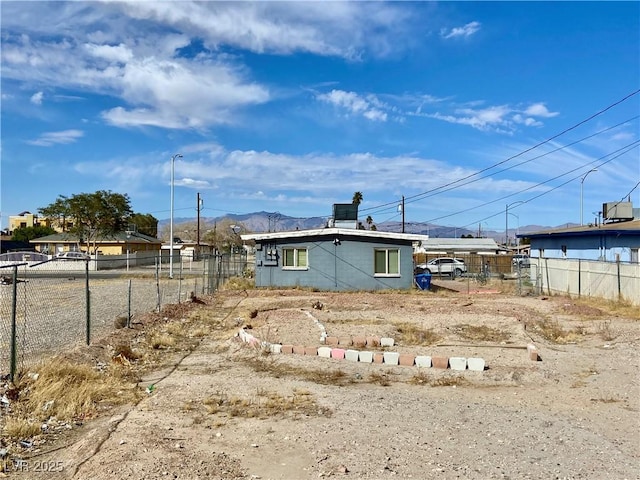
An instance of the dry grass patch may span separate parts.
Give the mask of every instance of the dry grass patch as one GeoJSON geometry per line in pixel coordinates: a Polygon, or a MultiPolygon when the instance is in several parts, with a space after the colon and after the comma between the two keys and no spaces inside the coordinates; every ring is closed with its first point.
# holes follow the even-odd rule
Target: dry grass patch
{"type": "Polygon", "coordinates": [[[343,386],[354,383],[354,380],[346,375],[342,370],[330,368],[316,368],[314,369],[291,365],[281,361],[277,360],[275,356],[262,352],[257,356],[248,356],[240,357],[242,361],[256,372],[265,373],[276,378],[294,378],[304,380],[318,384],[327,385],[343,386]]]}
{"type": "Polygon", "coordinates": [[[157,349],[155,350],[166,348],[173,347],[177,344],[175,338],[167,334],[163,333],[154,333],[149,340],[149,343],[153,349],[157,349]]]}
{"type": "Polygon", "coordinates": [[[439,376],[433,375],[429,375],[423,371],[419,371],[409,379],[407,383],[414,385],[419,385],[435,387],[456,386],[468,385],[468,381],[462,376],[450,375],[439,376]]]}
{"type": "Polygon", "coordinates": [[[504,331],[488,326],[482,325],[458,324],[453,326],[453,328],[457,335],[465,339],[475,341],[483,341],[500,342],[507,341],[510,337],[508,333],[504,331]]]}
{"type": "Polygon", "coordinates": [[[574,343],[580,340],[585,334],[583,327],[569,328],[569,329],[562,326],[557,320],[542,319],[533,323],[532,326],[531,331],[540,335],[547,340],[559,344],[563,344],[574,343]]]}
{"type": "Polygon", "coordinates": [[[117,368],[103,374],[86,365],[73,363],[66,360],[55,359],[34,369],[38,373],[20,378],[17,386],[21,393],[19,399],[13,406],[14,414],[7,418],[4,434],[11,438],[29,438],[30,434],[40,433],[40,423],[50,417],[55,417],[59,420],[69,421],[91,417],[99,412],[112,406],[136,401],[142,394],[136,385],[119,376],[117,368]],[[32,423],[38,427],[33,429],[32,423]]]}
{"type": "Polygon", "coordinates": [[[26,439],[31,438],[41,433],[41,423],[29,419],[9,417],[6,420],[3,431],[3,437],[15,439],[26,439]]]}
{"type": "Polygon", "coordinates": [[[368,379],[367,377],[368,382],[382,386],[387,386],[391,385],[391,382],[387,374],[374,372],[370,374],[369,373],[368,379]]]}
{"type": "Polygon", "coordinates": [[[237,291],[246,290],[251,290],[255,288],[255,281],[253,278],[237,277],[232,277],[222,285],[222,290],[228,290],[232,291],[239,290],[237,291]]]}
{"type": "Polygon", "coordinates": [[[330,409],[319,406],[310,391],[303,389],[294,389],[291,395],[282,395],[277,392],[259,389],[255,395],[248,397],[230,396],[224,393],[219,393],[207,398],[203,402],[209,414],[224,414],[230,417],[257,418],[263,419],[275,416],[285,416],[289,414],[309,416],[314,415],[329,417],[332,413],[330,409]]]}
{"type": "Polygon", "coordinates": [[[407,322],[402,322],[394,325],[398,333],[397,337],[399,343],[406,345],[422,346],[433,345],[437,343],[442,337],[432,329],[425,329],[413,323],[407,322]]]}

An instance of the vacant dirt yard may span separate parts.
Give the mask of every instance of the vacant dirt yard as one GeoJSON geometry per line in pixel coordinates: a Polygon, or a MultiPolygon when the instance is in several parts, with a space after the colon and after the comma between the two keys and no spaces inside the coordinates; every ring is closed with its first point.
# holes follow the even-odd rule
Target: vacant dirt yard
{"type": "MultiPolygon", "coordinates": [[[[505,293],[472,294],[451,292],[329,293],[304,290],[247,290],[221,291],[203,304],[193,303],[169,308],[88,348],[76,350],[62,357],[79,364],[84,362],[100,373],[115,370],[135,384],[130,402],[103,401],[86,416],[65,421],[62,433],[48,433],[27,439],[33,445],[4,437],[4,450],[16,467],[4,474],[28,479],[315,479],[319,478],[410,479],[640,479],[640,326],[637,309],[578,301],[563,297],[521,297],[505,293]],[[240,342],[235,336],[242,326],[261,340],[307,346],[320,346],[318,321],[332,337],[381,336],[394,338],[397,345],[383,350],[434,356],[482,357],[488,367],[482,372],[358,363],[312,356],[276,354],[240,342]],[[530,361],[525,346],[536,344],[541,361],[530,361]]],[[[49,417],[44,404],[32,413],[36,422],[59,426],[62,420],[49,417]]],[[[38,394],[38,381],[31,371],[19,397],[38,394]]]]}

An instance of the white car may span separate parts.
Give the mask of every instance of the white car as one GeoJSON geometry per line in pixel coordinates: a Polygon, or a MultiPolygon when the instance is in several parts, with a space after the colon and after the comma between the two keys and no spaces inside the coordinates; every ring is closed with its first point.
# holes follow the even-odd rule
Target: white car
{"type": "Polygon", "coordinates": [[[73,251],[69,251],[67,252],[63,252],[57,255],[55,259],[62,260],[89,260],[90,256],[83,252],[73,251]]]}
{"type": "Polygon", "coordinates": [[[459,276],[468,271],[467,268],[463,260],[457,258],[447,257],[440,257],[431,260],[424,264],[417,265],[416,268],[423,271],[427,271],[431,274],[446,275],[453,277],[459,276]]]}

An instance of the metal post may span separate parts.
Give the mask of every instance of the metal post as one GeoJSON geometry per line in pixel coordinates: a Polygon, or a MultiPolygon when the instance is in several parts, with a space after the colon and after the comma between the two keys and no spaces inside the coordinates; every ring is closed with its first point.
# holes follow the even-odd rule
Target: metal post
{"type": "Polygon", "coordinates": [[[176,158],[182,158],[182,154],[176,154],[171,157],[171,167],[170,190],[170,267],[169,278],[173,279],[173,253],[174,233],[173,229],[174,225],[174,174],[175,166],[174,168],[176,158]]]}
{"type": "Polygon", "coordinates": [[[128,305],[127,324],[127,328],[131,328],[131,306],[132,286],[132,282],[130,278],[128,281],[128,305]]]}
{"type": "Polygon", "coordinates": [[[594,168],[589,171],[581,177],[580,198],[580,224],[582,227],[583,223],[583,185],[586,178],[589,174],[589,173],[597,171],[598,170],[594,168]]]}
{"type": "Polygon", "coordinates": [[[89,278],[89,262],[87,259],[85,262],[85,280],[86,302],[86,344],[90,346],[91,330],[90,301],[89,278]]]}
{"type": "Polygon", "coordinates": [[[17,366],[17,323],[16,319],[17,313],[17,266],[13,266],[12,299],[11,328],[10,374],[10,378],[11,382],[14,382],[17,366]]]}

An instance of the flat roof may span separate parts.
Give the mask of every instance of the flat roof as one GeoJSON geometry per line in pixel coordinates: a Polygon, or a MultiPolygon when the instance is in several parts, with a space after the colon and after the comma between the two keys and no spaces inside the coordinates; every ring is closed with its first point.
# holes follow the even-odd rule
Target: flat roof
{"type": "Polygon", "coordinates": [[[351,236],[376,239],[385,239],[402,240],[414,242],[419,241],[424,241],[427,237],[424,235],[368,230],[355,229],[335,228],[325,228],[305,230],[300,230],[276,232],[245,234],[240,235],[243,240],[253,240],[257,241],[268,240],[296,238],[303,238],[313,236],[351,236]]]}

